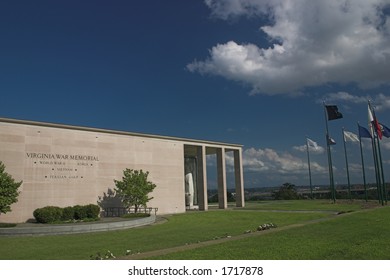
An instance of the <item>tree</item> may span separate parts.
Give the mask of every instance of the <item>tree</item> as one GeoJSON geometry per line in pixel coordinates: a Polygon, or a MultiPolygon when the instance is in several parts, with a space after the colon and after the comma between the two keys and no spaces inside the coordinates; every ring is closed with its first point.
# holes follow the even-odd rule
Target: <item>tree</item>
{"type": "Polygon", "coordinates": [[[275,200],[291,200],[298,199],[300,198],[295,188],[295,185],[288,183],[284,183],[280,188],[278,191],[273,192],[273,196],[275,200]]]}
{"type": "Polygon", "coordinates": [[[140,206],[146,207],[147,202],[154,198],[152,197],[148,197],[148,194],[153,191],[156,185],[151,182],[147,180],[149,173],[142,170],[125,169],[123,173],[122,181],[114,180],[116,186],[115,190],[120,197],[124,206],[129,207],[134,206],[136,214],[140,206]]]}
{"type": "Polygon", "coordinates": [[[10,205],[17,202],[18,200],[17,198],[19,194],[18,189],[21,186],[22,182],[15,182],[11,175],[10,175],[6,172],[5,171],[5,166],[0,160],[0,214],[9,212],[11,209],[10,205]]]}

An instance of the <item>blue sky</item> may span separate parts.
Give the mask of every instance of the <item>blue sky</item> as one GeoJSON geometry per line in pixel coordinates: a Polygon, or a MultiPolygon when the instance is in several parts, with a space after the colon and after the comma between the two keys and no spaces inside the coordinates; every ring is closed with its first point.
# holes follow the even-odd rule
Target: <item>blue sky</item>
{"type": "MultiPolygon", "coordinates": [[[[0,116],[5,117],[191,138],[243,144],[245,187],[277,186],[287,182],[298,184],[308,184],[306,152],[301,149],[307,136],[325,148],[325,122],[322,100],[338,106],[345,118],[329,122],[330,133],[337,143],[332,149],[336,184],[346,183],[345,162],[341,128],[357,133],[357,121],[367,128],[367,98],[371,99],[379,121],[390,126],[390,18],[390,1],[373,0],[337,1],[236,0],[104,1],[15,1],[0,2],[0,93],[2,103],[0,116]]],[[[328,184],[327,156],[321,149],[311,152],[313,184],[328,184]]],[[[362,183],[359,146],[355,143],[347,142],[352,183],[362,183]]],[[[374,182],[372,155],[369,143],[364,142],[364,151],[368,180],[374,182]]],[[[390,176],[390,140],[384,139],[381,143],[386,178],[390,176]]]]}

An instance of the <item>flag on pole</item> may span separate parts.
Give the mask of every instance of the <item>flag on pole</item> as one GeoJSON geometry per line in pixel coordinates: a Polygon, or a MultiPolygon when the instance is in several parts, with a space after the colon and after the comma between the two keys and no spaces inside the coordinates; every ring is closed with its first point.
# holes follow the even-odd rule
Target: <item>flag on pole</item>
{"type": "Polygon", "coordinates": [[[329,136],[327,137],[328,145],[336,145],[336,141],[332,138],[329,136]]]}
{"type": "Polygon", "coordinates": [[[358,124],[359,134],[359,138],[372,138],[371,134],[370,133],[366,128],[359,125],[358,124]]]}
{"type": "Polygon", "coordinates": [[[336,144],[336,143],[329,135],[328,121],[342,118],[344,116],[338,111],[338,107],[335,105],[325,105],[325,100],[323,103],[324,107],[324,111],[326,128],[326,136],[327,148],[328,160],[329,176],[331,193],[332,195],[333,201],[335,204],[336,198],[336,192],[334,182],[333,170],[331,154],[331,150],[330,146],[336,144]]]}
{"type": "Polygon", "coordinates": [[[308,162],[309,180],[311,193],[311,197],[313,200],[313,194],[312,179],[311,175],[310,158],[309,147],[314,147],[315,150],[317,145],[318,146],[316,142],[306,137],[306,141],[307,153],[308,162]]]}
{"type": "Polygon", "coordinates": [[[375,168],[377,187],[378,196],[378,200],[384,205],[385,199],[387,203],[387,193],[385,185],[385,181],[384,176],[382,159],[380,145],[380,141],[383,135],[382,133],[382,129],[376,117],[374,109],[371,105],[370,101],[368,101],[368,123],[370,128],[373,141],[372,140],[373,153],[375,168]]]}
{"type": "Polygon", "coordinates": [[[359,142],[359,139],[357,135],[351,132],[347,131],[344,130],[344,141],[359,142]]]}
{"type": "Polygon", "coordinates": [[[310,149],[311,150],[315,151],[319,151],[323,149],[323,148],[318,145],[317,142],[314,141],[308,138],[307,137],[307,142],[308,146],[310,149]]]}
{"type": "Polygon", "coordinates": [[[381,128],[377,119],[374,111],[369,102],[368,107],[368,116],[369,124],[371,127],[373,132],[374,130],[377,136],[378,136],[381,141],[382,137],[382,132],[381,128]]]}
{"type": "Polygon", "coordinates": [[[328,117],[328,120],[333,120],[343,118],[343,114],[338,111],[338,107],[335,105],[325,105],[328,117]]]}
{"type": "Polygon", "coordinates": [[[358,140],[356,135],[350,132],[346,132],[343,127],[342,132],[343,130],[343,139],[344,149],[346,164],[347,177],[348,185],[348,195],[349,199],[353,199],[351,197],[351,188],[349,170],[348,161],[346,145],[347,138],[354,142],[360,140],[358,140]]]}
{"type": "Polygon", "coordinates": [[[381,123],[379,123],[382,133],[383,136],[387,138],[389,138],[390,136],[390,129],[381,123]]]}

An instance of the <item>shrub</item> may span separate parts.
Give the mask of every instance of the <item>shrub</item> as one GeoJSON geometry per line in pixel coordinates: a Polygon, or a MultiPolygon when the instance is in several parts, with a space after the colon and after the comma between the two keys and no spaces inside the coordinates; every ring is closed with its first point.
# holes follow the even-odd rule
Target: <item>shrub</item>
{"type": "Polygon", "coordinates": [[[74,219],[79,220],[83,220],[87,218],[87,210],[85,206],[77,205],[73,207],[74,211],[74,219]]]}
{"type": "Polygon", "coordinates": [[[85,206],[84,205],[87,217],[87,218],[94,219],[95,219],[99,218],[100,211],[100,207],[98,205],[90,204],[85,206]]]}
{"type": "Polygon", "coordinates": [[[83,205],[70,206],[63,208],[58,207],[54,206],[48,206],[43,208],[39,208],[34,211],[33,214],[37,222],[42,223],[52,223],[56,222],[65,221],[64,222],[72,220],[99,220],[100,208],[98,205],[90,204],[81,206],[83,205]]]}
{"type": "Polygon", "coordinates": [[[74,218],[74,216],[75,212],[73,207],[71,206],[63,208],[62,219],[60,220],[66,221],[73,220],[74,218]]]}
{"type": "Polygon", "coordinates": [[[128,214],[122,215],[121,218],[129,218],[127,219],[136,218],[141,218],[148,217],[151,215],[147,213],[130,213],[128,214]]]}
{"type": "Polygon", "coordinates": [[[38,223],[53,223],[61,220],[63,212],[63,209],[59,207],[53,206],[47,206],[45,207],[36,209],[33,213],[34,217],[38,223]]]}
{"type": "Polygon", "coordinates": [[[12,223],[0,223],[0,228],[5,228],[16,227],[16,224],[12,223]]]}

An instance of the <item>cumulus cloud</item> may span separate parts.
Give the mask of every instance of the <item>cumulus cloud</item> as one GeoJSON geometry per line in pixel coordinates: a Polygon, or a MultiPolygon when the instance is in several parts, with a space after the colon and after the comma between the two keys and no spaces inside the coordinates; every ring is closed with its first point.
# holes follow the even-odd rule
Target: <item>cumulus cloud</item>
{"type": "Polygon", "coordinates": [[[294,145],[293,149],[302,152],[307,152],[307,147],[309,148],[309,152],[317,154],[321,154],[324,153],[325,149],[316,142],[308,138],[307,139],[307,145],[295,146],[294,145]]]}
{"type": "MultiPolygon", "coordinates": [[[[338,92],[334,93],[329,93],[324,96],[325,101],[328,102],[337,102],[341,101],[341,102],[358,104],[363,103],[367,103],[368,100],[371,100],[372,104],[374,104],[376,110],[378,111],[382,111],[390,109],[390,96],[388,96],[382,93],[378,94],[374,96],[362,96],[354,95],[350,93],[346,92],[338,92]]],[[[322,98],[321,100],[317,100],[317,103],[321,103],[323,102],[322,98]]]]}
{"type": "MultiPolygon", "coordinates": [[[[243,153],[243,162],[244,170],[249,171],[261,172],[265,173],[286,174],[306,174],[308,169],[307,162],[286,152],[281,153],[269,148],[263,149],[248,148],[243,153]]],[[[313,171],[322,173],[327,171],[326,169],[316,162],[311,162],[311,167],[313,171]]]]}
{"type": "Polygon", "coordinates": [[[265,13],[267,9],[267,5],[266,1],[248,0],[205,0],[205,4],[210,8],[214,16],[225,20],[230,18],[244,15],[246,16],[261,15],[265,13]]]}
{"type": "Polygon", "coordinates": [[[370,97],[365,97],[353,95],[347,92],[338,92],[336,93],[330,93],[325,96],[326,101],[332,102],[337,101],[344,101],[346,102],[358,104],[359,103],[367,103],[367,101],[369,98],[370,97]]]}
{"type": "Polygon", "coordinates": [[[381,93],[374,99],[374,103],[376,106],[376,110],[378,111],[382,111],[390,109],[390,97],[385,95],[381,93]]]}
{"type": "Polygon", "coordinates": [[[233,41],[222,43],[211,48],[208,58],[200,61],[196,60],[186,66],[190,71],[220,76],[249,85],[252,89],[252,93],[275,94],[291,93],[301,91],[308,87],[319,86],[328,83],[355,83],[362,87],[374,87],[390,83],[389,73],[390,69],[390,19],[384,10],[390,6],[389,0],[331,0],[323,1],[301,0],[292,1],[284,0],[205,0],[206,4],[211,10],[213,16],[226,20],[239,16],[258,17],[269,20],[267,24],[259,27],[268,36],[269,46],[264,48],[252,43],[243,44],[233,41]]]}
{"type": "Polygon", "coordinates": [[[382,147],[387,150],[390,150],[390,139],[383,138],[382,142],[381,143],[382,147]]]}

